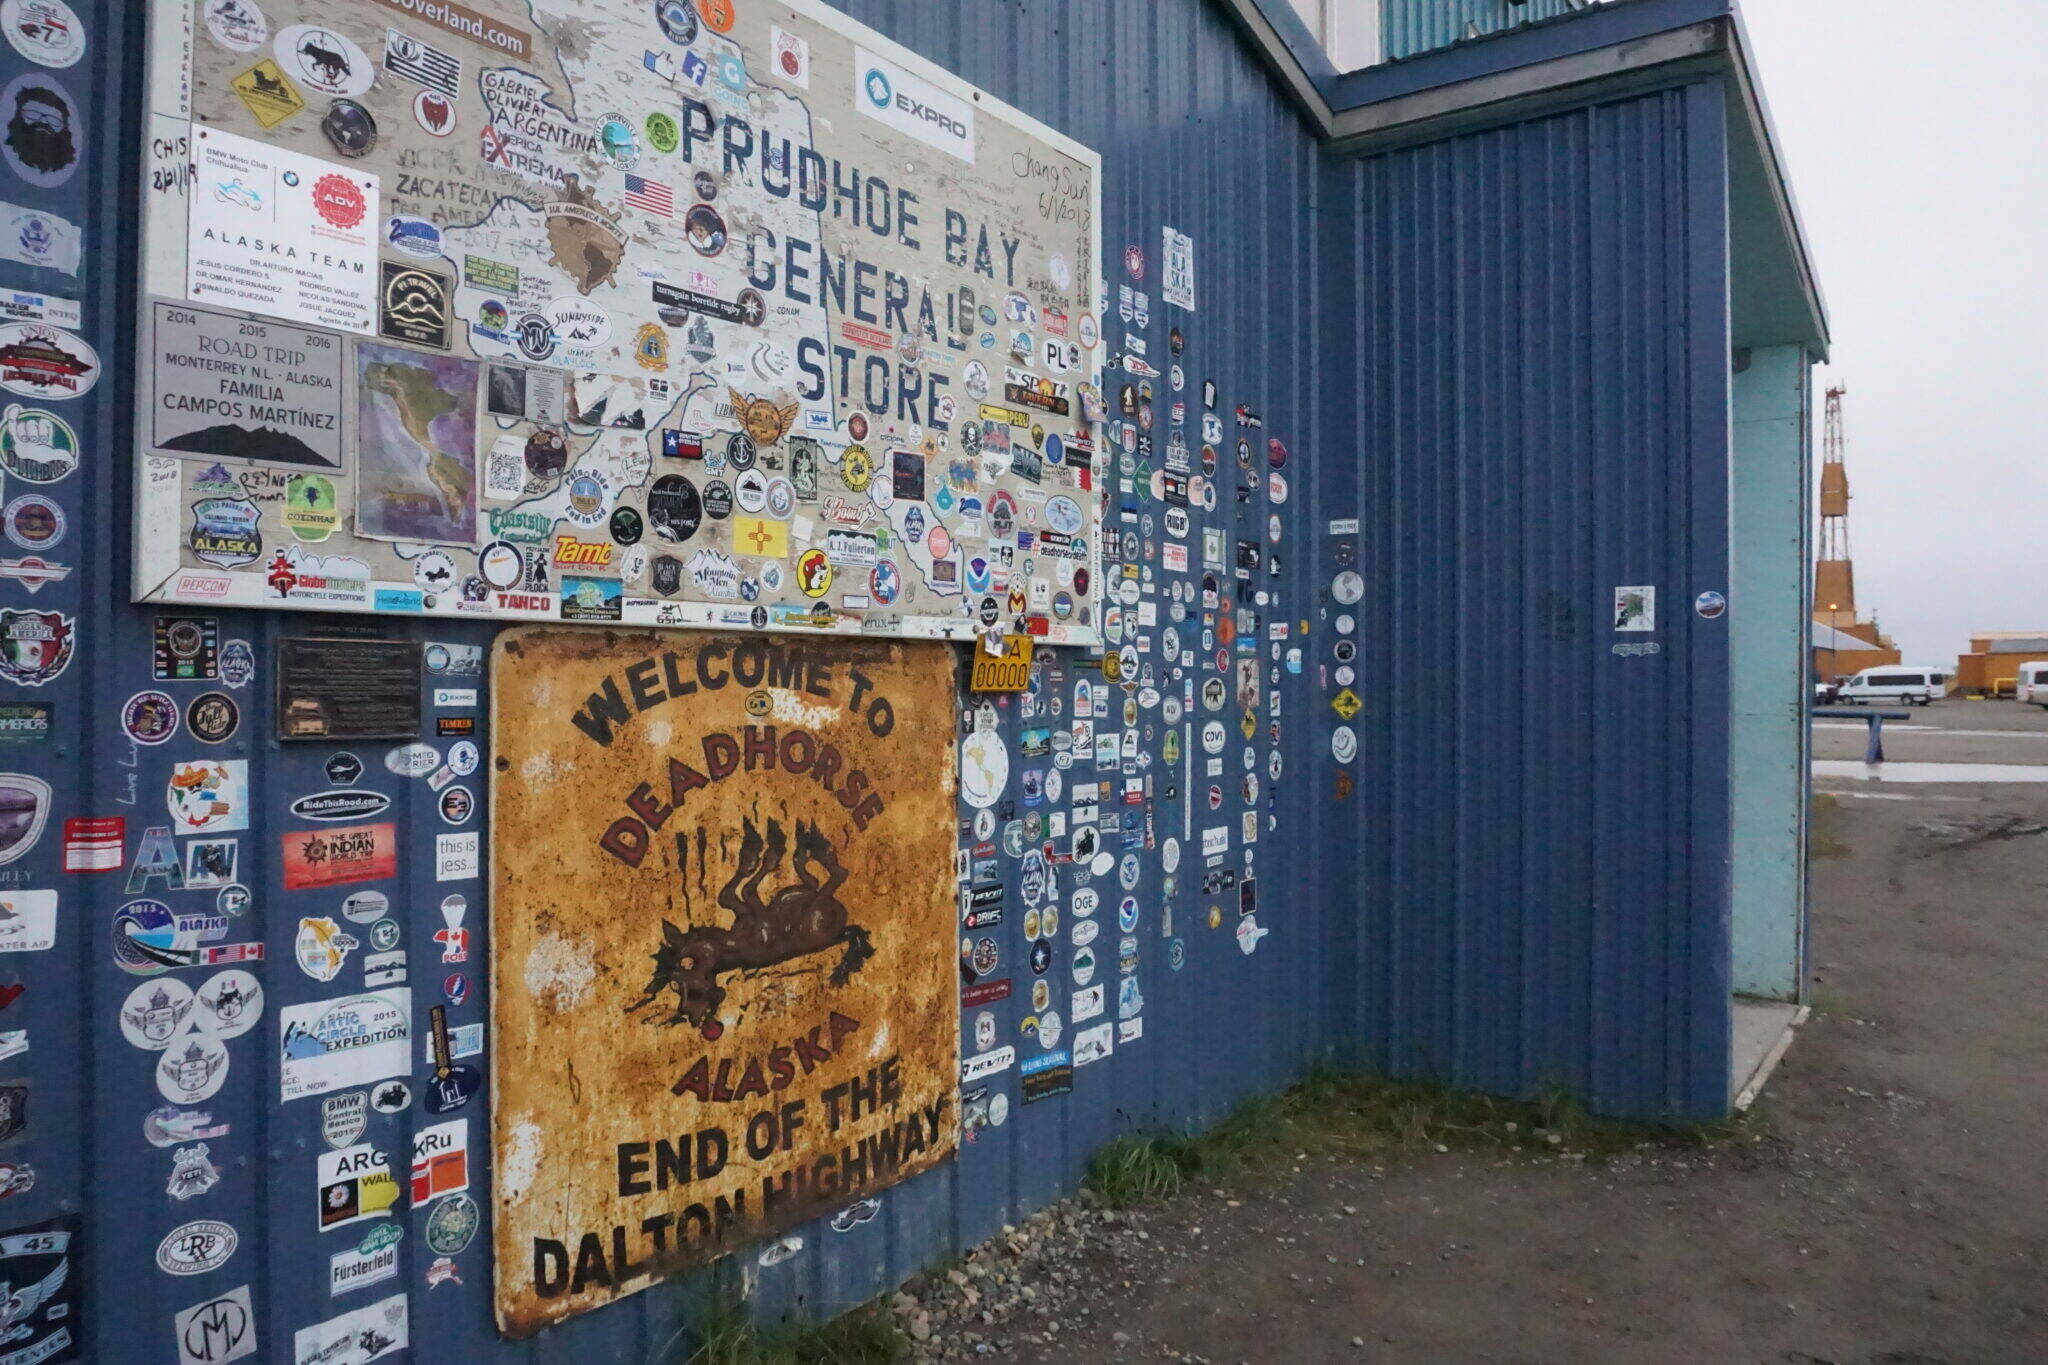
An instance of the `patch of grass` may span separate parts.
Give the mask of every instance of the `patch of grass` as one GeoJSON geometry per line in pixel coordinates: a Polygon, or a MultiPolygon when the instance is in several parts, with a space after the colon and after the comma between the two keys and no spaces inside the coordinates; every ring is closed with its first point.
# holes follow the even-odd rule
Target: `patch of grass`
{"type": "Polygon", "coordinates": [[[674,1365],[890,1365],[908,1358],[907,1342],[879,1301],[872,1302],[824,1324],[758,1325],[743,1303],[731,1297],[714,1298],[674,1365]]]}
{"type": "Polygon", "coordinates": [[[1815,987],[1810,992],[1807,1003],[1814,1015],[1846,1015],[1850,1013],[1850,1002],[1848,997],[1837,990],[1823,987],[1815,987]]]}
{"type": "Polygon", "coordinates": [[[1379,1158],[1430,1147],[1494,1150],[1505,1153],[1562,1154],[1599,1159],[1637,1150],[1699,1148],[1734,1136],[1744,1120],[1685,1126],[1654,1125],[1595,1117],[1563,1087],[1548,1088],[1531,1100],[1504,1099],[1423,1081],[1399,1080],[1326,1066],[1316,1068],[1288,1091],[1247,1100],[1216,1126],[1200,1134],[1164,1133],[1118,1139],[1098,1152],[1090,1164],[1087,1185],[1098,1200],[1118,1209],[1170,1197],[1198,1183],[1240,1172],[1273,1169],[1307,1157],[1379,1158]]]}
{"type": "Polygon", "coordinates": [[[1812,796],[1808,822],[1809,856],[1816,859],[1846,856],[1853,850],[1842,836],[1841,831],[1844,821],[1844,811],[1838,798],[1824,793],[1812,796]]]}

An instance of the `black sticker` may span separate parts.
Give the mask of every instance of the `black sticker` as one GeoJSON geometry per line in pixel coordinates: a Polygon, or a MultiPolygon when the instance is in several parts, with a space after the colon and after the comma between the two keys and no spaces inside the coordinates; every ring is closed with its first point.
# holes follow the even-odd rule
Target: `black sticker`
{"type": "Polygon", "coordinates": [[[340,98],[333,100],[321,124],[322,131],[339,154],[348,158],[360,158],[375,148],[378,138],[378,130],[373,116],[362,105],[351,99],[340,98]]]}
{"type": "Polygon", "coordinates": [[[449,350],[450,343],[449,277],[438,272],[383,260],[379,323],[380,337],[437,350],[449,350]]]}
{"type": "Polygon", "coordinates": [[[920,452],[900,450],[893,453],[893,489],[896,500],[906,502],[921,502],[925,500],[926,492],[925,476],[926,462],[920,452]]]}
{"type": "Polygon", "coordinates": [[[43,1365],[53,1365],[82,1358],[81,1292],[87,1271],[79,1258],[80,1216],[70,1215],[12,1229],[0,1235],[0,1280],[10,1289],[6,1307],[6,1359],[43,1365]]]}
{"type": "Polygon", "coordinates": [[[206,743],[221,743],[233,735],[239,727],[239,706],[224,692],[210,691],[197,696],[187,705],[186,726],[195,737],[206,743]]]}
{"type": "MultiPolygon", "coordinates": [[[[656,479],[647,496],[647,514],[658,537],[664,542],[678,544],[688,541],[698,530],[707,508],[708,497],[701,497],[691,481],[682,475],[670,474],[656,479]]],[[[713,515],[720,517],[730,514],[730,494],[727,490],[724,512],[713,515]]],[[[712,488],[724,489],[725,485],[716,482],[712,488]]]]}
{"type": "Polygon", "coordinates": [[[155,617],[153,639],[153,677],[157,680],[209,680],[218,677],[218,622],[213,618],[155,617]]]}
{"type": "Polygon", "coordinates": [[[713,480],[704,487],[702,498],[702,507],[704,514],[714,520],[724,520],[732,515],[734,504],[733,490],[724,480],[713,480]]]}

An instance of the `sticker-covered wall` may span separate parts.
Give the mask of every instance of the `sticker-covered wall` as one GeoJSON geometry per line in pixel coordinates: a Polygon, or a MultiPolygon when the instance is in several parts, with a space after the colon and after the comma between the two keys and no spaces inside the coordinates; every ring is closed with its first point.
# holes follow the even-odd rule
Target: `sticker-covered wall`
{"type": "Polygon", "coordinates": [[[117,307],[101,281],[106,245],[92,231],[119,161],[104,134],[112,122],[107,32],[94,13],[50,0],[0,2],[0,310],[0,646],[0,1051],[0,1278],[10,1286],[3,1353],[24,1361],[93,1358],[90,1189],[105,1177],[81,1137],[92,1102],[91,1011],[84,1003],[94,940],[80,887],[122,859],[121,813],[82,796],[93,752],[86,740],[96,706],[88,683],[92,646],[106,637],[105,617],[91,608],[111,545],[101,540],[107,454],[113,441],[106,400],[117,385],[104,366],[117,307]]]}
{"type": "Polygon", "coordinates": [[[0,1276],[14,1287],[0,1363],[663,1360],[714,1280],[806,1315],[844,1309],[1075,1188],[1092,1152],[1137,1127],[1204,1125],[1328,1051],[1511,1091],[1562,1075],[1612,1107],[1650,1113],[1712,1109],[1715,874],[1726,799],[1714,626],[1727,604],[1713,401],[1726,359],[1715,88],[1660,94],[1356,162],[1330,155],[1225,2],[818,0],[0,0],[0,1142],[0,1276]],[[1468,681],[1504,671],[1549,679],[1572,706],[1495,705],[1468,681]]]}
{"type": "Polygon", "coordinates": [[[769,3],[539,7],[525,27],[537,48],[522,58],[482,50],[454,8],[206,1],[169,26],[117,6],[58,5],[87,58],[61,73],[80,162],[78,199],[22,189],[25,243],[77,233],[80,276],[12,266],[5,282],[79,299],[37,342],[34,393],[53,421],[6,494],[50,632],[22,619],[23,894],[41,893],[53,942],[37,976],[75,983],[10,1003],[54,1012],[22,1060],[10,1155],[36,1176],[10,1200],[18,1282],[51,1282],[48,1354],[156,1361],[639,1357],[673,1334],[713,1262],[768,1304],[827,1312],[1074,1188],[1088,1155],[1116,1133],[1214,1119],[1243,1094],[1285,1082],[1315,1049],[1318,911],[1278,870],[1309,860],[1291,750],[1310,623],[1297,548],[1313,505],[1313,220],[1321,153],[1220,13],[1203,6],[849,12],[1045,127],[1012,146],[1000,114],[976,109],[974,171],[938,168],[946,130],[865,125],[853,70],[774,47],[769,3]],[[787,226],[742,203],[775,159],[699,192],[688,111],[707,104],[722,131],[768,101],[833,106],[821,137],[882,137],[858,169],[870,181],[903,167],[892,212],[929,213],[911,247],[827,223],[818,261],[849,279],[845,301],[820,293],[820,337],[850,352],[854,391],[809,398],[756,377],[706,392],[703,421],[578,422],[577,366],[649,387],[660,347],[686,375],[694,331],[712,329],[720,376],[764,357],[719,302],[750,284],[683,235],[692,204],[780,238],[770,307],[785,299],[787,226]],[[213,216],[248,206],[209,180],[202,214],[195,126],[165,116],[163,98],[213,112],[276,190],[323,175],[362,179],[442,207],[385,205],[362,264],[448,277],[448,346],[393,292],[361,330],[284,295],[331,300],[355,266],[278,265],[277,254],[328,252],[307,234],[248,240],[209,270],[278,291],[262,304],[193,297],[191,270],[164,270],[213,216]],[[604,365],[585,357],[494,356],[458,345],[498,315],[465,290],[594,299],[578,292],[589,253],[500,233],[520,290],[445,235],[487,216],[492,195],[557,206],[592,234],[629,217],[638,261],[617,274],[649,295],[662,272],[702,297],[615,326],[604,365]],[[528,614],[595,641],[599,660],[509,655],[491,581],[492,517],[528,568],[566,534],[637,564],[647,584],[528,614]],[[797,581],[807,545],[831,561],[831,625],[909,619],[871,592],[876,558],[933,594],[957,565],[960,593],[943,608],[963,632],[1002,639],[1002,654],[908,640],[901,666],[838,658],[797,581]],[[651,647],[629,632],[663,558],[691,564],[651,480],[677,471],[699,489],[695,540],[735,564],[727,629],[651,647]],[[365,537],[358,473],[412,440],[419,478],[475,426],[474,535],[365,537]],[[467,173],[430,141],[436,53],[458,61],[461,153],[501,137],[507,158],[538,142],[549,166],[525,189],[467,173]],[[198,425],[196,394],[246,411],[334,413],[293,426],[339,469],[198,425]],[[572,89],[591,10],[616,10],[633,72],[609,103],[572,89]],[[566,459],[530,461],[533,414],[493,411],[493,364],[538,402],[559,387],[566,459]],[[950,390],[942,419],[865,403],[863,356],[950,390]],[[982,205],[994,281],[947,257],[947,204],[982,205]],[[1061,271],[1005,272],[1003,220],[1036,222],[1061,271]],[[589,451],[645,451],[596,502],[568,487],[589,451]],[[521,487],[498,499],[485,484],[494,433],[512,432],[521,487]],[[777,554],[743,554],[724,534],[741,515],[784,528],[777,554]],[[486,74],[548,93],[495,106],[477,94],[486,74]],[[891,294],[929,283],[939,338],[891,294]],[[759,426],[726,389],[798,407],[759,426]],[[899,865],[942,819],[938,862],[899,865]],[[1099,186],[1046,150],[1101,156],[1099,186]],[[412,390],[395,369],[472,368],[412,390]],[[599,206],[570,214],[566,170],[599,206]],[[95,118],[135,136],[76,139],[95,118]],[[135,355],[94,391],[94,364],[135,355]]]}

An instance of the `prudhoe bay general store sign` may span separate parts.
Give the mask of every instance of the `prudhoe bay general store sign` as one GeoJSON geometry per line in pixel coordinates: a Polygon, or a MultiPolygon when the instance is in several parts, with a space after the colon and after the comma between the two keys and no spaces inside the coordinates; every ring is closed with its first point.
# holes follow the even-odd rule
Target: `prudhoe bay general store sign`
{"type": "Polygon", "coordinates": [[[1055,643],[1100,641],[1101,545],[1099,158],[810,0],[568,0],[428,5],[408,0],[155,0],[139,351],[136,597],[257,607],[967,639],[1000,626],[1055,643]]]}

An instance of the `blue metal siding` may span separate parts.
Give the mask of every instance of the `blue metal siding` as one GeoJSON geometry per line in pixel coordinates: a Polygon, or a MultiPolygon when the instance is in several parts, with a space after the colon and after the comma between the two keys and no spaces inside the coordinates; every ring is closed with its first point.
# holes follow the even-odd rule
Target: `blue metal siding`
{"type": "MultiPolygon", "coordinates": [[[[1145,855],[1141,960],[1146,1038],[1077,1073],[1071,1096],[1028,1106],[1015,1104],[1015,1071],[999,1079],[1012,1096],[1011,1116],[947,1166],[883,1193],[881,1216],[844,1234],[807,1226],[803,1254],[765,1270],[746,1252],[691,1282],[659,1287],[516,1344],[501,1342],[491,1320],[487,1234],[458,1259],[463,1282],[427,1288],[420,1218],[408,1215],[397,1281],[337,1302],[326,1294],[327,1257],[353,1238],[314,1227],[313,1163],[322,1143],[316,1103],[277,1104],[277,1011],[334,993],[292,966],[292,935],[300,915],[331,912],[340,892],[283,892],[278,847],[288,800],[323,786],[321,762],[343,747],[364,759],[364,785],[391,794],[402,837],[399,881],[379,884],[401,908],[418,1032],[443,976],[431,939],[447,884],[433,880],[434,834],[442,828],[425,785],[381,771],[382,744],[280,746],[271,739],[271,662],[278,637],[351,629],[349,618],[139,608],[126,604],[127,459],[95,464],[89,644],[67,678],[79,699],[59,701],[92,757],[62,813],[126,813],[130,858],[175,760],[196,756],[183,742],[140,750],[120,733],[120,703],[148,682],[151,624],[158,615],[214,615],[222,637],[250,640],[261,665],[237,735],[213,756],[248,760],[255,817],[241,839],[241,878],[259,892],[248,935],[266,942],[264,1019],[232,1047],[228,1083],[203,1107],[232,1130],[208,1143],[222,1181],[191,1204],[166,1197],[170,1153],[142,1141],[142,1117],[158,1104],[146,1055],[120,1036],[117,1011],[136,979],[111,964],[111,921],[125,876],[67,878],[65,909],[78,928],[51,974],[79,984],[75,1017],[50,989],[38,1025],[40,1113],[83,1137],[74,1167],[53,1149],[32,1199],[17,1198],[12,1227],[59,1203],[85,1210],[94,1297],[85,1325],[105,1360],[174,1362],[173,1315],[212,1293],[249,1284],[265,1358],[291,1359],[293,1331],[388,1292],[410,1291],[413,1360],[565,1361],[658,1359],[714,1281],[750,1284],[758,1304],[816,1315],[852,1306],[1074,1188],[1095,1149],[1133,1127],[1213,1123],[1245,1094],[1286,1084],[1320,1045],[1323,1011],[1314,982],[1324,913],[1340,889],[1280,893],[1281,872],[1310,865],[1304,833],[1312,767],[1293,752],[1257,847],[1272,935],[1245,957],[1226,923],[1210,931],[1190,851],[1171,909],[1188,964],[1168,970],[1158,856],[1145,855]],[[165,1231],[195,1216],[232,1223],[242,1244],[229,1266],[194,1281],[158,1273],[151,1258],[165,1231]],[[66,1060],[59,1032],[81,1028],[77,1066],[66,1060]]],[[[1246,402],[1295,453],[1282,578],[1265,580],[1289,617],[1306,612],[1305,535],[1313,500],[1320,361],[1308,340],[1319,300],[1316,205],[1322,157],[1315,140],[1216,7],[1124,0],[1112,6],[852,4],[847,11],[1104,154],[1105,263],[1119,271],[1123,243],[1142,243],[1151,261],[1149,345],[1162,356],[1170,323],[1185,331],[1192,398],[1203,377],[1218,381],[1221,411],[1246,402]],[[1182,315],[1157,297],[1161,226],[1171,224],[1197,240],[1200,311],[1182,315]]],[[[132,450],[126,356],[132,353],[132,149],[124,140],[100,148],[92,193],[97,305],[87,332],[115,371],[91,398],[93,451],[132,450]]],[[[94,66],[110,95],[102,126],[135,128],[140,10],[107,3],[91,14],[94,66]]],[[[489,1019],[484,881],[463,884],[471,903],[468,1023],[489,1019]]],[[[374,633],[459,644],[489,644],[490,625],[379,619],[374,633]]],[[[490,1210],[487,1111],[470,1103],[471,1195],[490,1210]]],[[[1208,524],[1263,542],[1266,500],[1236,506],[1228,493],[1208,524]]],[[[1308,679],[1286,677],[1282,712],[1291,747],[1311,733],[1308,679]]],[[[396,1120],[373,1120],[372,1140],[399,1160],[425,1116],[416,1107],[396,1120]]],[[[1029,1004],[1023,988],[995,1011],[1012,1038],[1029,1004]]],[[[1159,801],[1160,834],[1181,834],[1177,804],[1159,801]]],[[[1005,962],[1020,962],[1026,941],[1006,923],[1005,962]]],[[[1203,812],[1193,830],[1245,809],[1232,791],[1220,816],[1203,812]]],[[[1001,721],[1014,747],[1021,724],[1012,706],[1001,721]]]]}
{"type": "Polygon", "coordinates": [[[1532,22],[1572,12],[1570,0],[1523,0],[1522,4],[1503,0],[1380,0],[1382,42],[1385,60],[1396,60],[1448,46],[1472,36],[1486,36],[1532,22]],[[1476,26],[1476,33],[1468,33],[1468,26],[1476,26]]]}
{"type": "Polygon", "coordinates": [[[1326,466],[1356,460],[1357,489],[1332,471],[1324,492],[1353,499],[1370,610],[1361,611],[1361,801],[1355,812],[1325,811],[1323,845],[1356,848],[1355,1004],[1350,1035],[1370,1060],[1394,1070],[1512,1094],[1560,1081],[1607,1109],[1682,1115],[1719,1112],[1726,1099],[1726,626],[1692,614],[1696,592],[1725,589],[1727,441],[1720,90],[1702,84],[1337,166],[1330,235],[1344,238],[1345,323],[1324,329],[1356,337],[1355,369],[1325,392],[1326,466]],[[1609,629],[1611,587],[1657,585],[1657,632],[1622,636],[1609,629]],[[1615,657],[1609,645],[1650,640],[1655,656],[1615,657]]]}
{"type": "MultiPolygon", "coordinates": [[[[1247,958],[1186,860],[1170,905],[1151,855],[1140,887],[1145,1039],[1076,1074],[1072,1096],[1013,1110],[949,1165],[885,1193],[880,1217],[845,1234],[811,1225],[800,1256],[764,1270],[746,1253],[693,1282],[663,1286],[514,1345],[492,1326],[487,1236],[459,1258],[463,1283],[427,1288],[420,1220],[408,1216],[397,1282],[411,1294],[415,1361],[660,1360],[713,1278],[751,1284],[760,1303],[817,1315],[852,1305],[1074,1187],[1092,1150],[1133,1126],[1211,1123],[1246,1093],[1283,1084],[1324,1047],[1502,1092],[1562,1078],[1604,1108],[1639,1113],[1713,1113],[1726,1095],[1726,899],[1725,648],[1685,606],[1725,559],[1725,324],[1718,88],[1696,87],[1357,162],[1330,162],[1216,4],[855,1],[848,12],[1104,154],[1104,252],[1114,279],[1126,241],[1152,256],[1152,354],[1181,325],[1191,390],[1213,376],[1225,411],[1247,402],[1292,450],[1288,504],[1223,502],[1212,523],[1261,542],[1269,510],[1283,517],[1277,611],[1307,668],[1281,677],[1284,770],[1258,850],[1266,941],[1247,958]],[[1329,751],[1331,518],[1353,518],[1361,572],[1358,790],[1338,801],[1329,751]],[[1660,657],[1610,657],[1607,587],[1658,583],[1660,657]],[[1201,311],[1181,316],[1156,299],[1159,228],[1169,223],[1196,238],[1201,311]],[[1162,919],[1169,908],[1189,961],[1168,971],[1162,919]]],[[[278,813],[338,746],[357,751],[405,830],[401,879],[387,885],[414,955],[415,1017],[438,996],[431,793],[381,770],[382,745],[282,747],[268,739],[272,646],[310,622],[274,613],[149,611],[126,604],[136,156],[141,6],[90,0],[90,56],[63,76],[104,134],[72,188],[37,201],[88,224],[88,268],[79,285],[5,265],[1,284],[85,295],[85,329],[109,371],[96,393],[69,406],[91,459],[68,489],[78,572],[24,604],[77,614],[81,654],[54,688],[61,737],[7,759],[59,786],[55,815],[126,815],[129,858],[184,744],[143,750],[121,734],[120,704],[148,681],[156,615],[214,615],[262,661],[237,734],[216,756],[249,760],[256,816],[241,839],[242,877],[260,895],[246,933],[267,943],[265,1012],[208,1109],[232,1131],[210,1142],[221,1185],[192,1204],[167,1197],[170,1152],[142,1141],[156,1057],[127,1045],[115,1017],[135,978],[111,964],[112,923],[126,875],[64,876],[54,822],[28,869],[64,897],[61,937],[17,1005],[36,1045],[11,1074],[31,1078],[37,1187],[10,1200],[9,1228],[73,1211],[86,1225],[88,1359],[173,1362],[172,1315],[214,1292],[251,1285],[266,1359],[291,1359],[291,1333],[340,1309],[324,1290],[328,1257],[342,1241],[311,1226],[318,1105],[277,1105],[276,1012],[330,992],[292,967],[292,926],[335,895],[281,890],[278,813]],[[229,1266],[200,1279],[166,1277],[151,1260],[164,1232],[195,1216],[232,1222],[243,1242],[229,1266]]],[[[469,1023],[489,1018],[482,881],[472,885],[469,1023]]],[[[381,621],[379,634],[487,645],[488,625],[381,621]]],[[[486,1110],[470,1104],[472,1194],[490,1210],[486,1110]]],[[[422,1114],[375,1135],[401,1154],[422,1114]]],[[[1181,836],[1176,805],[1160,800],[1161,835],[1181,836]]],[[[1014,1030],[1025,1000],[996,1007],[1014,1030]]]]}

